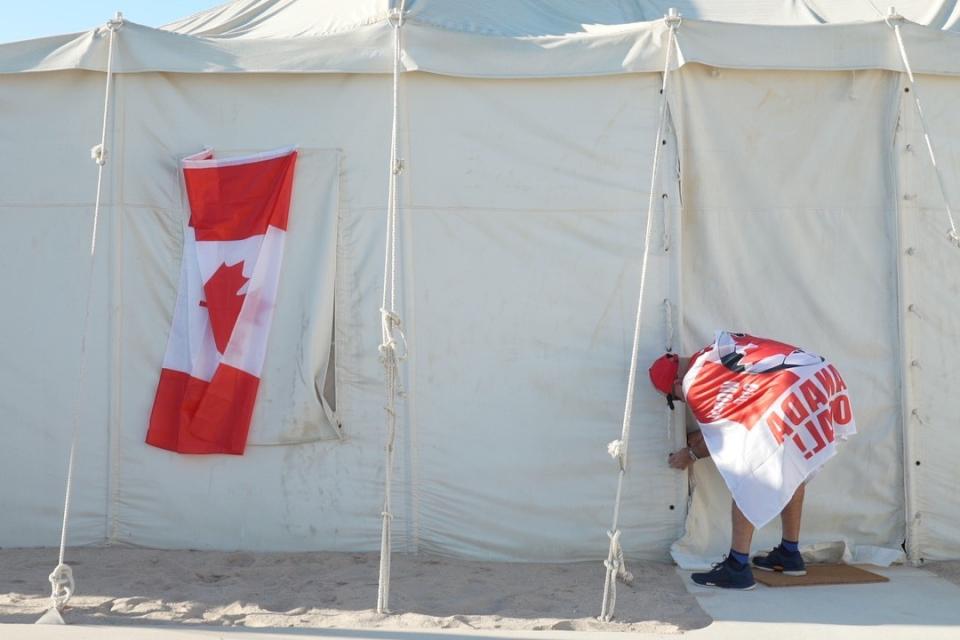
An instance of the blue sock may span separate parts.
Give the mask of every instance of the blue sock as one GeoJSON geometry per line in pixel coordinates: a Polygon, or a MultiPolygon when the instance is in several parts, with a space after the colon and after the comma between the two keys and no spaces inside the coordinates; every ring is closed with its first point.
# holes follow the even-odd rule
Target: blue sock
{"type": "Polygon", "coordinates": [[[799,552],[798,541],[791,541],[783,538],[781,542],[781,547],[786,551],[791,554],[799,552]]]}
{"type": "Polygon", "coordinates": [[[739,552],[731,548],[729,552],[729,557],[737,562],[742,566],[748,565],[749,560],[749,555],[744,553],[739,552]]]}

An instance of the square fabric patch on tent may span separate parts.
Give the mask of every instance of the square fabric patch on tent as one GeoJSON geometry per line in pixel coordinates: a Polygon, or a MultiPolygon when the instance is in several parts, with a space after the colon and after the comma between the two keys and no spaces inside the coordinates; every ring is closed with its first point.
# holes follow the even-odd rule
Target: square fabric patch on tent
{"type": "Polygon", "coordinates": [[[787,576],[780,572],[771,572],[759,570],[753,571],[756,581],[771,587],[807,586],[822,585],[853,584],[875,583],[888,582],[889,578],[852,565],[838,564],[817,564],[815,565],[807,565],[807,574],[803,576],[787,576]]]}

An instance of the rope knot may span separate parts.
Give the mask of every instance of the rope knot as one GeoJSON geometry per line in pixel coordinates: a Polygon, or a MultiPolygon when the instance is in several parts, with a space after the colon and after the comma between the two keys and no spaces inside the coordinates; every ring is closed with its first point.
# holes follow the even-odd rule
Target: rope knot
{"type": "Polygon", "coordinates": [[[396,341],[390,340],[379,345],[378,348],[382,363],[389,359],[394,361],[395,357],[395,353],[396,341]]]}
{"type": "Polygon", "coordinates": [[[116,33],[125,23],[125,22],[122,12],[117,12],[114,18],[109,20],[101,27],[97,31],[98,34],[102,32],[116,33]]]}
{"type": "Polygon", "coordinates": [[[947,232],[947,236],[951,243],[960,248],[960,237],[955,229],[952,228],[947,232]]]}
{"type": "Polygon", "coordinates": [[[885,23],[891,28],[895,28],[905,21],[905,17],[898,13],[895,8],[891,6],[888,13],[884,18],[885,23]]]}
{"type": "Polygon", "coordinates": [[[614,574],[619,579],[627,585],[631,585],[634,579],[633,574],[627,570],[623,551],[620,542],[621,531],[619,529],[615,531],[607,531],[607,534],[610,539],[610,547],[608,555],[608,559],[604,561],[604,566],[614,574]]]}
{"type": "Polygon", "coordinates": [[[65,607],[75,591],[75,583],[71,567],[64,563],[60,563],[51,573],[48,578],[51,585],[51,599],[56,609],[61,612],[65,607]]]}
{"type": "Polygon", "coordinates": [[[389,360],[398,362],[406,359],[408,352],[406,338],[401,328],[402,324],[399,315],[395,312],[381,307],[381,318],[382,340],[379,350],[382,359],[385,363],[389,360]],[[402,351],[397,355],[397,345],[402,344],[402,351]],[[397,336],[393,335],[395,331],[397,336]]]}
{"type": "Polygon", "coordinates": [[[393,514],[387,511],[383,511],[382,513],[381,511],[381,516],[386,519],[392,521],[394,517],[393,514]]]}
{"type": "Polygon", "coordinates": [[[404,16],[403,12],[397,7],[393,7],[388,14],[388,22],[395,28],[399,28],[403,26],[404,16]]]}
{"type": "Polygon", "coordinates": [[[396,312],[383,308],[379,309],[381,313],[382,328],[385,332],[389,332],[395,327],[399,328],[401,325],[401,320],[399,316],[396,312]]]}
{"type": "Polygon", "coordinates": [[[93,161],[99,166],[104,166],[106,163],[106,151],[103,144],[96,144],[91,148],[90,152],[90,156],[93,161]]]}
{"type": "Polygon", "coordinates": [[[664,22],[671,30],[675,30],[679,28],[682,23],[682,17],[675,8],[669,8],[668,13],[664,17],[664,22]]]}
{"type": "Polygon", "coordinates": [[[612,458],[617,459],[622,469],[624,465],[625,448],[622,440],[616,439],[607,444],[607,449],[608,453],[612,458]]]}

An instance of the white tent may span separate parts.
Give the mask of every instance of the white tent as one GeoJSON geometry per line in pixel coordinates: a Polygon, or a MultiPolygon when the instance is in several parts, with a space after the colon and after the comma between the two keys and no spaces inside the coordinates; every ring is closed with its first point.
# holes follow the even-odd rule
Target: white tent
{"type": "MultiPolygon", "coordinates": [[[[399,108],[399,306],[411,352],[403,367],[394,488],[394,549],[490,559],[564,561],[604,557],[618,469],[605,447],[620,434],[668,29],[661,17],[674,5],[683,16],[670,77],[639,358],[641,370],[667,346],[692,352],[723,327],[779,338],[830,356],[849,382],[860,432],[808,489],[803,543],[842,544],[852,558],[890,560],[902,546],[914,561],[960,557],[955,387],[960,383],[960,251],[947,240],[945,205],[913,98],[919,93],[948,197],[960,203],[960,122],[954,117],[960,78],[960,4],[914,0],[897,7],[908,21],[885,21],[869,2],[716,2],[407,0],[404,23],[399,108]],[[907,79],[893,26],[899,24],[917,82],[907,79]]],[[[80,413],[69,543],[185,548],[272,550],[374,550],[379,544],[384,468],[383,372],[377,353],[391,128],[394,30],[388,0],[239,0],[157,30],[126,21],[116,30],[101,213],[84,376],[78,377],[97,166],[86,158],[100,137],[110,37],[106,29],[0,46],[0,137],[5,147],[0,183],[3,336],[0,403],[3,421],[0,546],[56,544],[72,423],[80,413]],[[191,457],[147,447],[143,438],[174,307],[185,210],[177,161],[208,144],[226,155],[290,145],[300,145],[289,245],[262,390],[246,456],[191,457]]],[[[729,496],[711,463],[698,463],[690,482],[664,463],[683,438],[683,426],[642,378],[638,383],[620,527],[627,556],[703,562],[727,546],[729,496]]],[[[776,523],[760,533],[758,548],[778,538],[776,523]]]]}

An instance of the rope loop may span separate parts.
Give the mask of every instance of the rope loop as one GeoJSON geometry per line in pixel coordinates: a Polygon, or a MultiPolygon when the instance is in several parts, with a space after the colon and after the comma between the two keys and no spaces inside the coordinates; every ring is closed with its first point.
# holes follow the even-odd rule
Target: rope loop
{"type": "Polygon", "coordinates": [[[664,18],[665,23],[672,31],[676,31],[682,23],[682,17],[675,8],[670,8],[664,18]]]}
{"type": "Polygon", "coordinates": [[[381,361],[385,362],[390,360],[396,363],[406,360],[408,356],[408,347],[406,338],[402,328],[402,323],[400,317],[396,312],[381,307],[381,321],[382,337],[383,341],[379,347],[379,351],[381,355],[381,361]],[[396,348],[398,344],[402,346],[402,350],[398,354],[396,348]]]}
{"type": "Polygon", "coordinates": [[[606,533],[610,539],[610,550],[607,561],[603,562],[607,568],[615,572],[617,578],[626,584],[632,584],[634,575],[626,569],[626,565],[622,548],[620,544],[621,531],[619,529],[613,532],[609,531],[606,533]]]}
{"type": "Polygon", "coordinates": [[[393,7],[389,12],[387,18],[390,25],[396,29],[400,29],[403,25],[404,19],[404,12],[398,7],[393,7]]]}
{"type": "Polygon", "coordinates": [[[51,585],[51,600],[54,606],[61,613],[75,592],[75,582],[72,570],[70,566],[64,563],[59,563],[50,574],[48,578],[51,585]]]}
{"type": "Polygon", "coordinates": [[[96,35],[99,36],[107,34],[113,34],[119,31],[124,26],[125,22],[122,12],[117,12],[114,18],[109,20],[96,30],[96,35]]]}
{"type": "Polygon", "coordinates": [[[632,585],[635,576],[627,570],[623,552],[620,543],[621,530],[611,530],[606,531],[610,541],[607,559],[602,563],[606,569],[606,576],[604,584],[604,594],[602,610],[599,619],[607,623],[613,619],[616,605],[616,583],[618,579],[626,585],[632,585]]]}
{"type": "Polygon", "coordinates": [[[884,21],[889,27],[894,28],[902,24],[905,20],[904,16],[899,14],[894,7],[889,7],[889,13],[884,17],[884,21]]]}

